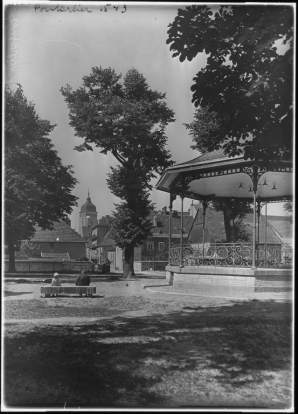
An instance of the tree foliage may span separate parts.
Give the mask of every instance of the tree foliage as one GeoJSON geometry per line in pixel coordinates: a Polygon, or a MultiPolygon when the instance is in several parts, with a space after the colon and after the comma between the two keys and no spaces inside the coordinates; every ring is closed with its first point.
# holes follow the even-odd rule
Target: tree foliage
{"type": "Polygon", "coordinates": [[[293,204],[292,202],[288,202],[286,203],[285,203],[283,207],[284,207],[284,210],[288,212],[293,213],[293,204]]]}
{"type": "Polygon", "coordinates": [[[293,221],[293,202],[289,202],[285,203],[283,207],[284,207],[284,211],[288,211],[286,212],[291,213],[290,218],[291,224],[293,221]]]}
{"type": "Polygon", "coordinates": [[[19,257],[22,258],[26,259],[31,258],[40,258],[41,256],[41,250],[40,245],[33,243],[30,242],[26,240],[23,240],[20,245],[20,250],[18,254],[19,257]]]}
{"type": "Polygon", "coordinates": [[[111,153],[119,163],[117,167],[112,168],[107,180],[108,185],[112,193],[121,199],[121,203],[115,205],[113,225],[116,232],[116,242],[118,246],[125,249],[125,261],[128,265],[130,270],[124,275],[133,274],[133,248],[141,243],[149,235],[151,227],[147,217],[154,208],[149,198],[152,187],[151,180],[172,164],[170,152],[166,148],[167,141],[166,128],[169,123],[174,121],[174,112],[167,107],[164,94],[151,89],[143,75],[135,69],[130,69],[123,78],[110,68],[105,69],[94,67],[90,75],[83,77],[83,85],[74,91],[69,85],[60,89],[69,109],[70,125],[74,128],[76,136],[84,139],[83,143],[74,148],[79,151],[92,150],[94,146],[104,154],[111,153]]]}
{"type": "MultiPolygon", "coordinates": [[[[167,43],[171,44],[170,50],[174,51],[173,57],[178,56],[182,63],[185,59],[191,61],[201,52],[207,53],[207,65],[197,73],[191,88],[193,95],[192,101],[198,109],[193,123],[188,125],[194,137],[194,148],[197,143],[197,139],[201,134],[200,143],[203,139],[207,152],[222,147],[229,156],[244,154],[245,159],[268,160],[273,162],[281,157],[292,158],[293,84],[293,7],[285,5],[252,6],[240,5],[232,6],[196,5],[180,9],[174,21],[169,26],[167,43]],[[208,130],[202,131],[199,124],[202,116],[204,120],[211,118],[212,122],[208,130]]],[[[201,149],[199,143],[196,149],[201,149]]]]}
{"type": "Polygon", "coordinates": [[[33,103],[27,101],[20,84],[14,92],[7,87],[5,91],[5,177],[4,202],[5,212],[4,216],[5,222],[5,242],[8,246],[10,265],[10,270],[14,271],[14,250],[19,247],[21,240],[28,240],[35,235],[35,224],[44,229],[53,229],[53,223],[63,218],[72,211],[72,207],[76,205],[76,198],[71,192],[78,181],[72,176],[73,172],[70,165],[64,166],[48,136],[56,125],[51,125],[49,121],[41,119],[37,114],[33,103]]]}

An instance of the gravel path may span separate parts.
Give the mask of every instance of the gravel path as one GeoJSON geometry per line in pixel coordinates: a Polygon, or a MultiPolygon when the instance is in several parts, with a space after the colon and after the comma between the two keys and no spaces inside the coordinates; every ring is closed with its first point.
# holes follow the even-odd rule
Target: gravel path
{"type": "MultiPolygon", "coordinates": [[[[234,303],[234,299],[209,298],[181,295],[167,295],[156,290],[163,289],[166,284],[166,280],[158,280],[146,279],[128,281],[110,280],[92,282],[92,286],[96,286],[96,294],[92,298],[72,295],[64,295],[54,298],[43,298],[40,293],[40,287],[46,285],[37,281],[31,281],[27,283],[6,282],[4,291],[5,305],[5,323],[31,321],[31,323],[46,322],[53,323],[53,320],[60,323],[67,323],[71,320],[75,321],[112,317],[122,314],[131,312],[142,315],[162,314],[181,310],[190,304],[204,307],[209,306],[228,305],[234,303]]],[[[66,282],[62,284],[70,287],[70,283],[66,282]]]]}

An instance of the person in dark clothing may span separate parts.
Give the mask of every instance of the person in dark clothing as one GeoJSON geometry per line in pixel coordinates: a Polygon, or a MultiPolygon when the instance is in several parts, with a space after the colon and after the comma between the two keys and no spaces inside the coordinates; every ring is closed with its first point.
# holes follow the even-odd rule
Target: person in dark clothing
{"type": "Polygon", "coordinates": [[[107,258],[106,258],[103,264],[102,273],[110,273],[110,265],[111,263],[109,259],[107,258]]]}
{"type": "Polygon", "coordinates": [[[76,281],[76,285],[79,286],[90,286],[90,284],[91,280],[89,274],[88,276],[86,271],[81,271],[81,274],[77,277],[76,281]]]}

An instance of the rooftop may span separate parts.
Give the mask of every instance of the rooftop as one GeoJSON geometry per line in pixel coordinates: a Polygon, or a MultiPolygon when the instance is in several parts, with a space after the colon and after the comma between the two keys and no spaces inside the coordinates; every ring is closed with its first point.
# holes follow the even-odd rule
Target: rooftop
{"type": "MultiPolygon", "coordinates": [[[[150,219],[152,223],[153,227],[151,230],[151,234],[158,237],[165,236],[169,236],[169,215],[163,211],[159,212],[154,211],[150,216],[150,219]],[[154,225],[154,215],[156,218],[156,225],[154,225]]],[[[181,223],[181,212],[176,212],[177,216],[172,215],[171,226],[171,234],[174,236],[178,234],[180,235],[181,223]]],[[[188,235],[192,224],[193,218],[189,212],[184,212],[183,217],[183,231],[185,235],[188,235]]]]}
{"type": "Polygon", "coordinates": [[[277,232],[281,239],[289,239],[293,238],[293,229],[292,218],[289,216],[268,216],[267,219],[270,226],[277,232]]]}
{"type": "Polygon", "coordinates": [[[31,240],[33,242],[76,242],[85,243],[85,240],[74,230],[63,221],[59,222],[54,222],[54,230],[42,230],[40,227],[36,226],[36,232],[34,236],[31,240]]]}

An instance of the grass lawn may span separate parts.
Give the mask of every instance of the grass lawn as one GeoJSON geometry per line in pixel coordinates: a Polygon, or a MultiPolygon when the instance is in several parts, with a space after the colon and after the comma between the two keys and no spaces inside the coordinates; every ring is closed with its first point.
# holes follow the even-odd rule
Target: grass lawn
{"type": "Polygon", "coordinates": [[[152,314],[148,316],[117,316],[85,323],[54,325],[28,324],[17,332],[14,324],[7,323],[4,344],[5,359],[4,374],[5,383],[4,392],[5,404],[9,407],[103,408],[140,407],[144,408],[169,407],[231,407],[281,409],[290,408],[292,403],[292,304],[288,301],[235,301],[227,306],[211,306],[201,307],[193,302],[175,311],[152,314]]]}

